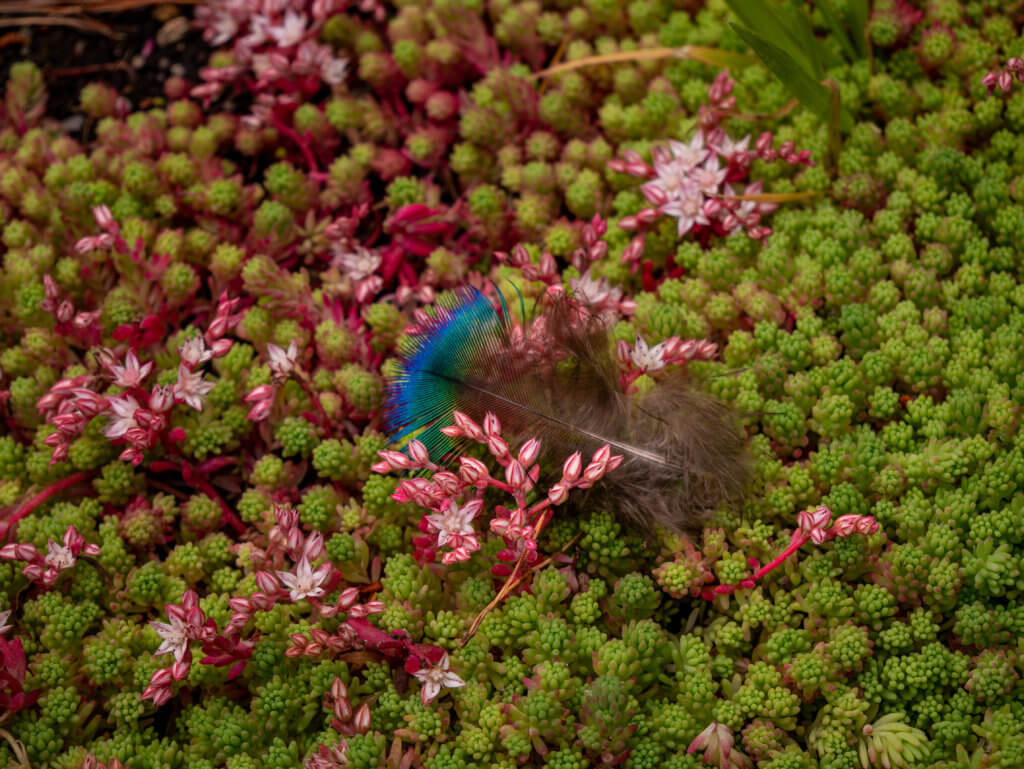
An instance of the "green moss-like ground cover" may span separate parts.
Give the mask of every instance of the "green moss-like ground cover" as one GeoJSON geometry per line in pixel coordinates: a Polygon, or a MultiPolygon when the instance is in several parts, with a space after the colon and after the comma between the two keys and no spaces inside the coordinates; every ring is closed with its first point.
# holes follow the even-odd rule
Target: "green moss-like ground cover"
{"type": "MultiPolygon", "coordinates": [[[[258,81],[229,36],[211,61],[239,93],[207,103],[175,80],[161,105],[128,108],[100,83],[82,92],[87,133],[70,138],[45,110],[45,81],[32,64],[11,69],[0,141],[3,268],[0,274],[0,616],[6,616],[0,677],[0,763],[11,766],[239,769],[420,767],[691,768],[1024,767],[1024,436],[1019,427],[1024,395],[1024,86],[981,83],[1024,50],[1016,3],[876,2],[865,28],[870,58],[844,50],[819,9],[809,15],[851,122],[831,160],[829,126],[759,62],[732,67],[734,105],[709,90],[720,70],[696,60],[638,58],[531,77],[552,61],[643,49],[690,45],[748,54],[721,1],[698,7],[658,0],[434,2],[304,10],[326,53],[350,59],[348,76],[287,74],[258,81]],[[380,410],[405,327],[437,296],[483,274],[535,298],[551,285],[586,291],[610,314],[615,341],[711,340],[719,354],[687,364],[688,375],[739,413],[750,436],[753,477],[743,500],[722,508],[692,546],[664,533],[654,544],[598,508],[558,513],[539,539],[543,556],[564,551],[486,617],[466,646],[458,641],[503,583],[490,575],[505,542],[487,531],[492,505],[474,523],[482,548],[454,565],[417,563],[422,508],[392,500],[398,477],[370,472],[386,442],[380,410]],[[689,142],[700,124],[720,126],[733,141],[752,137],[734,192],[758,180],[766,193],[801,193],[760,218],[771,234],[680,229],[676,216],[651,209],[627,163],[649,164],[670,140],[689,142]],[[738,585],[789,545],[802,512],[827,505],[833,516],[873,516],[880,529],[808,544],[754,586],[701,595],[715,585],[738,585]],[[455,678],[433,693],[412,672],[438,663],[442,650],[455,678]],[[258,123],[242,119],[245,93],[283,100],[258,123]],[[808,150],[814,165],[774,158],[754,145],[763,133],[782,156],[808,150]]],[[[654,388],[662,370],[632,383],[654,388]]],[[[859,4],[833,0],[839,16],[859,4]]]]}

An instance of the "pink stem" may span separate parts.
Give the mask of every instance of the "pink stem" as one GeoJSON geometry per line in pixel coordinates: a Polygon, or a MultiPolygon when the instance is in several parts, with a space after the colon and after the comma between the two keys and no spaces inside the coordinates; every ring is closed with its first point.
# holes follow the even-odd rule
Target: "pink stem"
{"type": "Polygon", "coordinates": [[[0,541],[6,538],[6,534],[21,520],[53,496],[87,478],[87,472],[78,472],[52,484],[28,500],[3,523],[3,527],[0,531],[0,541]]]}
{"type": "Polygon", "coordinates": [[[737,584],[718,585],[713,588],[705,588],[700,595],[706,600],[712,600],[718,595],[726,595],[734,593],[738,588],[750,589],[765,576],[776,569],[801,548],[810,539],[809,535],[797,529],[792,535],[790,542],[783,552],[771,561],[757,569],[751,576],[737,584]]]}

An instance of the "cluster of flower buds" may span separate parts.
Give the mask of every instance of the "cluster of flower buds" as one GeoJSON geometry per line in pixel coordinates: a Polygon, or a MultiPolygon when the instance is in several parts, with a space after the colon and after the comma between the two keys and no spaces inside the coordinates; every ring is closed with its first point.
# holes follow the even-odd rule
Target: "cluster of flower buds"
{"type": "Polygon", "coordinates": [[[129,245],[121,234],[120,227],[108,206],[100,205],[92,209],[94,220],[101,231],[99,235],[83,237],[76,242],[75,249],[79,254],[86,254],[96,250],[113,249],[122,254],[130,253],[129,245]]]}
{"type": "Polygon", "coordinates": [[[431,461],[425,445],[411,440],[406,454],[390,451],[379,452],[383,460],[372,468],[377,472],[425,469],[433,471],[430,478],[419,477],[402,480],[392,498],[400,502],[412,502],[435,512],[422,516],[419,527],[424,536],[414,538],[418,560],[432,563],[442,548],[450,548],[441,556],[444,564],[468,560],[480,546],[479,535],[471,523],[482,511],[484,492],[489,486],[510,494],[516,503],[512,506],[496,505],[489,524],[490,530],[504,539],[506,547],[497,555],[502,562],[491,569],[496,576],[509,576],[514,570],[509,564],[522,561],[528,565],[537,562],[537,538],[550,517],[550,508],[565,502],[571,489],[591,487],[607,472],[619,466],[623,457],[612,455],[608,445],[599,449],[584,470],[580,452],[575,453],[564,462],[562,477],[549,490],[541,501],[529,506],[526,498],[538,480],[540,468],[537,462],[541,446],[537,438],[527,439],[514,455],[501,433],[501,424],[496,415],[488,412],[480,425],[461,411],[453,411],[454,424],[441,430],[452,439],[467,439],[484,445],[503,470],[503,480],[492,476],[486,464],[472,457],[460,457],[458,473],[443,470],[431,461]]]}
{"type": "Polygon", "coordinates": [[[54,464],[63,460],[67,457],[71,441],[80,436],[86,425],[93,417],[108,410],[108,399],[88,388],[94,377],[87,375],[82,375],[69,379],[58,380],[37,402],[36,408],[47,421],[58,429],[46,437],[43,441],[54,450],[49,464],[54,464]]]}
{"type": "Polygon", "coordinates": [[[296,367],[298,356],[298,349],[294,339],[286,350],[273,343],[267,344],[267,353],[268,365],[272,373],[272,383],[257,386],[244,397],[245,402],[251,404],[247,417],[251,421],[257,422],[264,421],[271,413],[279,387],[286,381],[296,367]]]}
{"type": "Polygon", "coordinates": [[[0,560],[14,560],[27,562],[21,573],[34,583],[45,588],[49,588],[56,584],[61,572],[73,568],[79,556],[98,556],[100,552],[99,545],[86,543],[84,538],[72,524],[66,530],[61,544],[57,544],[53,539],[48,540],[48,552],[44,557],[33,544],[11,543],[0,548],[0,560]]]}
{"type": "Polygon", "coordinates": [[[318,29],[341,5],[333,0],[317,0],[311,4],[303,0],[212,0],[197,8],[196,22],[204,31],[204,37],[213,47],[232,43],[233,65],[226,67],[207,67],[199,72],[203,83],[192,89],[191,95],[208,103],[223,93],[227,86],[245,80],[258,99],[246,121],[256,127],[271,123],[271,114],[277,109],[287,110],[297,105],[297,95],[310,96],[322,86],[337,87],[343,85],[348,69],[347,59],[336,57],[329,46],[317,42],[318,29]]]}
{"type": "Polygon", "coordinates": [[[89,311],[77,311],[70,297],[62,296],[60,288],[50,275],[46,274],[43,279],[44,285],[44,298],[40,303],[40,309],[53,315],[55,320],[54,330],[58,335],[70,337],[87,348],[99,344],[101,337],[98,321],[101,314],[101,310],[89,311]]]}
{"type": "Polygon", "coordinates": [[[660,371],[668,365],[685,365],[693,360],[713,360],[718,352],[717,344],[708,340],[682,340],[676,335],[651,347],[639,334],[631,347],[625,340],[618,340],[616,347],[617,360],[627,369],[621,376],[622,388],[628,393],[634,382],[642,375],[660,371]]]}
{"type": "Polygon", "coordinates": [[[748,149],[751,136],[734,142],[718,124],[724,112],[734,106],[735,98],[731,96],[734,81],[723,71],[709,88],[710,107],[702,108],[700,128],[689,143],[669,141],[667,146],[656,146],[653,152],[653,164],[647,164],[635,150],[628,150],[607,164],[611,170],[647,180],[641,190],[650,206],[620,220],[619,227],[637,233],[622,253],[621,261],[635,271],[639,268],[647,230],[664,215],[677,219],[677,232],[680,237],[690,233],[701,239],[709,234],[728,235],[743,230],[753,239],[762,240],[770,234],[770,229],[761,225],[761,217],[775,209],[777,204],[757,199],[763,188],[762,182],[749,183],[739,195],[733,185],[748,177],[752,162],[756,157],[771,163],[780,159],[790,164],[813,165],[809,150],[796,151],[792,142],[786,142],[777,150],[772,147],[773,136],[770,132],[763,133],[756,142],[753,150],[748,149]]]}
{"type": "Polygon", "coordinates": [[[792,534],[789,543],[783,552],[767,564],[762,565],[755,559],[749,559],[748,564],[754,571],[750,577],[734,585],[721,585],[705,588],[700,595],[707,600],[713,600],[717,596],[730,594],[739,589],[751,589],[765,576],[776,569],[808,542],[819,545],[839,537],[845,537],[857,534],[868,536],[879,530],[879,525],[873,516],[850,514],[841,516],[829,527],[833,512],[826,506],[821,506],[812,511],[803,511],[797,514],[797,528],[792,534]]]}
{"type": "Polygon", "coordinates": [[[169,604],[164,607],[170,623],[150,622],[162,640],[154,656],[171,654],[175,657],[172,666],[156,670],[142,695],[143,700],[150,699],[158,707],[171,699],[173,682],[182,680],[188,675],[192,661],[191,643],[195,641],[203,643],[214,639],[218,633],[214,619],[208,618],[199,606],[198,594],[193,590],[188,590],[183,594],[181,605],[169,604]]]}
{"type": "Polygon", "coordinates": [[[981,84],[985,86],[990,96],[997,87],[1005,94],[1010,92],[1014,79],[1024,84],[1024,59],[1015,56],[1009,59],[1003,68],[988,72],[981,78],[981,84]]]}
{"type": "Polygon", "coordinates": [[[332,713],[331,726],[342,735],[349,736],[357,734],[364,734],[369,731],[371,723],[370,707],[368,702],[364,702],[357,710],[353,710],[349,695],[348,687],[340,677],[336,677],[325,695],[324,702],[324,707],[332,713]]]}

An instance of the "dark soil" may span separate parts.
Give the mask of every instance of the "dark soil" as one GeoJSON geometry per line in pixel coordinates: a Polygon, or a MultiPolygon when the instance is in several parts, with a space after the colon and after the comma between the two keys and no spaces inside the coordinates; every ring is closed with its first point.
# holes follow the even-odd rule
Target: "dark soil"
{"type": "Polygon", "coordinates": [[[112,28],[119,37],[113,38],[99,33],[62,26],[30,26],[0,30],[0,40],[14,41],[0,48],[0,75],[4,80],[11,64],[23,60],[34,61],[43,72],[49,89],[47,115],[61,121],[81,114],[78,106],[80,89],[89,82],[101,81],[110,84],[136,108],[151,106],[163,99],[163,83],[171,75],[181,76],[193,83],[198,82],[197,73],[208,59],[210,52],[199,31],[181,23],[192,16],[191,6],[162,6],[125,12],[96,15],[96,19],[112,28]],[[158,33],[175,14],[178,18],[172,24],[181,24],[186,33],[176,41],[158,46],[158,33]]]}

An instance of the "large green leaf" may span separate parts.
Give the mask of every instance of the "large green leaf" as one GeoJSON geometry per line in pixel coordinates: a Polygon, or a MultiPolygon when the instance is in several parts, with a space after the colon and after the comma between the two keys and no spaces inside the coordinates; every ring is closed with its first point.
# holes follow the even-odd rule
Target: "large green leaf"
{"type": "MultiPolygon", "coordinates": [[[[824,122],[829,123],[832,109],[832,95],[829,89],[816,80],[798,63],[787,52],[748,29],[734,24],[733,27],[737,33],[755,52],[764,63],[801,103],[817,115],[824,122]]],[[[852,127],[852,119],[845,107],[841,112],[841,126],[844,131],[849,131],[852,127]]]]}
{"type": "Polygon", "coordinates": [[[812,79],[820,79],[821,73],[815,65],[815,53],[812,46],[808,48],[806,35],[801,31],[802,25],[794,20],[784,8],[770,6],[763,0],[725,0],[729,7],[744,26],[751,30],[757,30],[760,35],[775,42],[774,44],[796,61],[812,79]]]}

